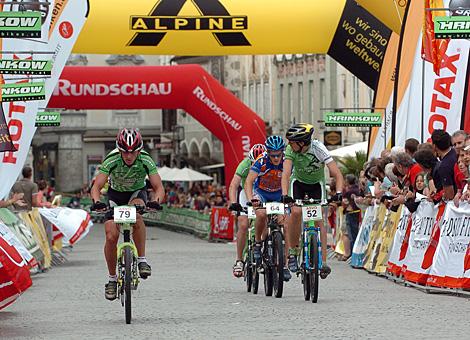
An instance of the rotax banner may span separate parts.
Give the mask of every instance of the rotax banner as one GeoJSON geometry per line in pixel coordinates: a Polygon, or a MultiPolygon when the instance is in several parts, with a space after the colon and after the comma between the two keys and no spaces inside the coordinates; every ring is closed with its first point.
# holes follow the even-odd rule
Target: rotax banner
{"type": "Polygon", "coordinates": [[[353,0],[335,0],[325,1],[297,0],[293,3],[282,0],[144,0],[133,2],[131,7],[128,0],[90,0],[90,14],[86,24],[74,48],[74,53],[126,54],[199,55],[293,54],[300,53],[328,53],[370,87],[375,90],[391,30],[361,7],[353,0]]]}

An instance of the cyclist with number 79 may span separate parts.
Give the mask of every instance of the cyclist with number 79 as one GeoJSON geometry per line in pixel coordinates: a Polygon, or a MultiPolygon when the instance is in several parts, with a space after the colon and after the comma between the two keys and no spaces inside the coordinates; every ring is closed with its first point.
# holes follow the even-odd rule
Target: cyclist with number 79
{"type": "MultiPolygon", "coordinates": [[[[100,191],[110,178],[110,186],[107,194],[110,206],[134,205],[145,206],[150,209],[157,209],[164,196],[164,189],[155,163],[148,153],[143,150],[143,140],[139,129],[122,129],[117,136],[116,149],[110,152],[104,159],[91,191],[93,202],[91,210],[100,211],[107,211],[105,226],[106,238],[104,251],[109,273],[109,281],[105,286],[105,298],[113,301],[117,295],[117,277],[116,273],[117,251],[117,244],[120,233],[118,226],[114,223],[112,210],[108,210],[108,206],[100,200],[100,191]],[[155,201],[147,202],[146,181],[147,175],[155,194],[155,201]]],[[[145,256],[145,247],[146,233],[145,226],[142,216],[138,214],[136,223],[133,228],[132,236],[138,252],[138,266],[140,278],[145,279],[151,275],[151,268],[145,256]]]]}
{"type": "MultiPolygon", "coordinates": [[[[332,200],[336,202],[342,201],[343,177],[336,163],[322,142],[312,138],[314,130],[313,125],[301,123],[292,126],[287,130],[286,137],[289,143],[286,149],[282,178],[282,203],[292,203],[297,199],[303,199],[307,196],[312,199],[319,200],[324,200],[325,196],[325,182],[324,165],[328,167],[330,175],[336,179],[337,191],[332,200]]],[[[288,231],[287,239],[289,247],[288,267],[291,272],[297,272],[299,269],[297,261],[297,257],[300,253],[299,241],[301,232],[302,212],[301,208],[296,206],[292,206],[290,217],[288,219],[288,231]]],[[[327,254],[327,231],[326,227],[322,221],[318,221],[320,228],[320,237],[322,252],[322,267],[320,273],[320,278],[325,279],[331,272],[331,268],[326,264],[327,254]]]]}

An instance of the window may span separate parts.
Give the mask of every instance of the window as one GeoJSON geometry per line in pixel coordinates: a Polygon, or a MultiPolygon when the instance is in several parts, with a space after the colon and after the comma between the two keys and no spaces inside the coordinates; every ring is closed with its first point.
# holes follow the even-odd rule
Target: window
{"type": "Polygon", "coordinates": [[[299,118],[302,123],[304,120],[304,99],[303,88],[303,84],[304,83],[300,82],[298,84],[298,94],[299,110],[298,108],[299,114],[299,118]]]}
{"type": "Polygon", "coordinates": [[[287,96],[288,96],[287,100],[288,104],[288,108],[287,112],[288,116],[286,120],[287,122],[291,116],[292,117],[293,112],[294,110],[294,106],[293,89],[292,83],[289,83],[288,86],[288,92],[287,96]]]}
{"type": "Polygon", "coordinates": [[[280,88],[279,103],[279,121],[281,128],[284,123],[283,117],[284,111],[284,85],[282,84],[280,84],[280,88]]]}
{"type": "Polygon", "coordinates": [[[254,87],[254,84],[250,84],[249,87],[249,106],[253,111],[255,107],[254,103],[255,101],[254,87]]]}
{"type": "Polygon", "coordinates": [[[261,89],[261,85],[262,84],[258,83],[256,85],[256,112],[259,116],[263,117],[264,115],[261,108],[262,103],[261,94],[262,96],[261,89]]]}
{"type": "Polygon", "coordinates": [[[243,102],[243,103],[247,104],[247,87],[248,86],[244,85],[242,87],[242,98],[241,98],[243,102]]]}
{"type": "Polygon", "coordinates": [[[353,107],[355,108],[359,107],[359,81],[357,77],[353,76],[353,107]]]}
{"type": "Polygon", "coordinates": [[[309,80],[309,87],[308,91],[309,99],[308,97],[309,113],[310,115],[312,120],[313,120],[314,108],[314,82],[313,80],[309,80]]]}
{"type": "Polygon", "coordinates": [[[263,105],[264,117],[270,117],[271,113],[271,105],[270,99],[271,97],[269,87],[269,83],[264,83],[263,86],[264,91],[263,96],[263,105]]]}
{"type": "MultiPolygon", "coordinates": [[[[322,109],[326,108],[327,103],[326,102],[326,83],[324,78],[323,78],[321,79],[320,80],[320,109],[322,109]]],[[[322,113],[323,115],[323,112],[322,113]]]]}

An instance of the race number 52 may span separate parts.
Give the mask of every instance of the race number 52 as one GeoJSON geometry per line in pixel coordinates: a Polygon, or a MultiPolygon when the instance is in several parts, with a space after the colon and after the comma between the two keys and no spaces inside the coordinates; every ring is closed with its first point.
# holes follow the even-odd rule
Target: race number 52
{"type": "Polygon", "coordinates": [[[322,214],[321,205],[313,205],[311,206],[306,206],[302,207],[302,211],[303,221],[313,221],[322,220],[322,214]]]}
{"type": "Polygon", "coordinates": [[[136,209],[135,207],[127,206],[120,206],[118,207],[114,207],[114,222],[119,223],[135,223],[136,221],[136,209]]]}

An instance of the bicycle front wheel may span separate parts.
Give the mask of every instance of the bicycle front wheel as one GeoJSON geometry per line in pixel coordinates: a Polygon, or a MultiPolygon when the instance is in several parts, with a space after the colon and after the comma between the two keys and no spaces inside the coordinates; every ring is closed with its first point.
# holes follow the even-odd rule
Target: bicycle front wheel
{"type": "Polygon", "coordinates": [[[279,232],[275,232],[273,236],[273,286],[276,299],[282,297],[283,292],[284,274],[283,276],[285,252],[284,251],[284,246],[282,234],[279,232]]]}
{"type": "Polygon", "coordinates": [[[251,292],[252,288],[253,280],[252,251],[251,244],[249,241],[247,248],[247,253],[245,258],[244,277],[246,284],[247,292],[251,292]]]}
{"type": "Polygon", "coordinates": [[[318,299],[319,285],[319,256],[318,245],[317,234],[310,236],[309,242],[310,262],[310,277],[311,297],[312,303],[316,303],[318,299]]]}
{"type": "Polygon", "coordinates": [[[132,276],[132,266],[133,258],[131,249],[128,247],[124,247],[124,278],[125,312],[125,316],[126,324],[131,324],[131,298],[132,276]]]}
{"type": "Polygon", "coordinates": [[[310,283],[310,272],[308,268],[305,267],[307,267],[306,260],[305,247],[303,244],[302,249],[302,253],[301,258],[299,262],[301,263],[301,279],[303,287],[304,297],[305,301],[309,301],[310,299],[311,290],[310,283]]]}

